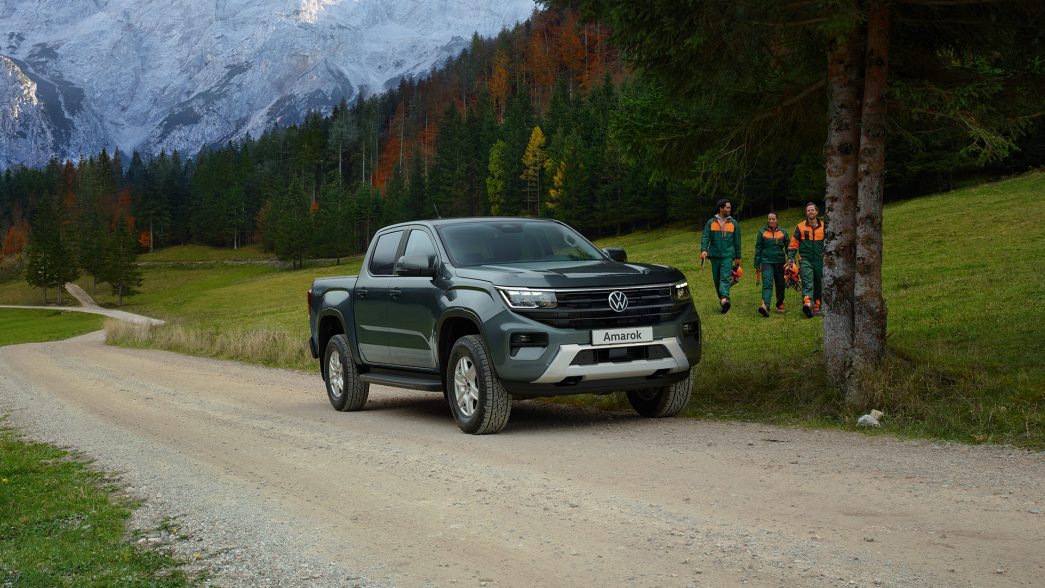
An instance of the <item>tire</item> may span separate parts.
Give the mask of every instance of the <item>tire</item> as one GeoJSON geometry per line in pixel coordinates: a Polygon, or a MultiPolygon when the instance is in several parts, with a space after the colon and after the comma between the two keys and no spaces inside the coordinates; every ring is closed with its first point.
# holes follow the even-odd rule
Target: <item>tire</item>
{"type": "Polygon", "coordinates": [[[328,343],[324,355],[323,371],[328,397],[333,408],[339,411],[357,411],[363,408],[368,398],[370,384],[360,381],[358,369],[353,360],[351,352],[345,335],[339,334],[332,337],[328,343]]]}
{"type": "Polygon", "coordinates": [[[460,429],[466,433],[475,434],[488,434],[500,432],[506,425],[511,411],[512,398],[494,372],[485,345],[477,334],[459,338],[452,348],[447,366],[446,383],[446,393],[452,413],[460,429]]]}
{"type": "Polygon", "coordinates": [[[662,387],[631,391],[626,392],[628,399],[633,408],[642,416],[656,418],[675,416],[685,408],[690,398],[692,386],[692,377],[690,373],[685,379],[676,383],[662,387]]]}

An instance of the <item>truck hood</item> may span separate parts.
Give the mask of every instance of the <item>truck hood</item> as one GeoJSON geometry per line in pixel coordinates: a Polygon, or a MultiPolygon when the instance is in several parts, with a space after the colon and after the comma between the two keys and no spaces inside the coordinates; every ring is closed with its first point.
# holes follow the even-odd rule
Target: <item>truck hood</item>
{"type": "Polygon", "coordinates": [[[684,279],[683,274],[675,268],[650,264],[635,264],[610,261],[585,261],[581,262],[555,262],[538,265],[531,263],[475,266],[455,269],[457,275],[464,278],[487,281],[499,286],[542,288],[604,288],[671,283],[684,279]]]}

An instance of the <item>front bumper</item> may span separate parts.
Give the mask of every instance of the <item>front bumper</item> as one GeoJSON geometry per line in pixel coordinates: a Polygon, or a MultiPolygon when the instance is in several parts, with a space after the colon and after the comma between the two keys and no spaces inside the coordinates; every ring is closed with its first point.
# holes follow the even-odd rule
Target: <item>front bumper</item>
{"type": "Polygon", "coordinates": [[[587,381],[643,377],[652,377],[659,374],[689,371],[690,365],[677,337],[655,339],[651,342],[608,347],[602,346],[570,344],[560,346],[551,363],[541,376],[530,383],[536,384],[556,384],[575,377],[587,381]],[[597,351],[645,347],[663,345],[671,356],[657,359],[643,359],[619,362],[611,360],[597,363],[575,364],[575,360],[581,352],[591,350],[597,351]]]}

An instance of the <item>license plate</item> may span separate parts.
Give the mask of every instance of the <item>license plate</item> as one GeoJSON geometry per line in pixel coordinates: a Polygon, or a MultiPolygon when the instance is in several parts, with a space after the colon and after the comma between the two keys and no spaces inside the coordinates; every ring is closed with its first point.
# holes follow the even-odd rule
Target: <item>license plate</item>
{"type": "Polygon", "coordinates": [[[613,345],[618,345],[649,342],[653,342],[653,328],[649,326],[645,327],[639,327],[615,329],[592,330],[592,345],[596,346],[613,345]]]}

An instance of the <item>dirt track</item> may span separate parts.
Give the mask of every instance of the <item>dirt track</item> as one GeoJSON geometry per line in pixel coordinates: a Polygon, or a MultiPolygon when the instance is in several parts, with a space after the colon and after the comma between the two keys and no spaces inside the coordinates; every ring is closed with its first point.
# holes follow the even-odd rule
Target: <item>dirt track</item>
{"type": "Polygon", "coordinates": [[[763,585],[774,586],[1040,586],[1045,572],[1045,455],[1016,450],[910,442],[852,434],[671,419],[651,422],[625,413],[606,413],[530,402],[516,403],[507,429],[497,436],[475,437],[459,433],[440,396],[374,387],[367,410],[344,415],[329,408],[318,376],[158,352],[106,347],[98,333],[63,342],[0,348],[0,407],[14,425],[38,438],[77,448],[122,474],[134,493],[146,498],[145,514],[174,516],[183,538],[174,547],[214,568],[213,580],[225,585],[688,586],[763,585]]]}

